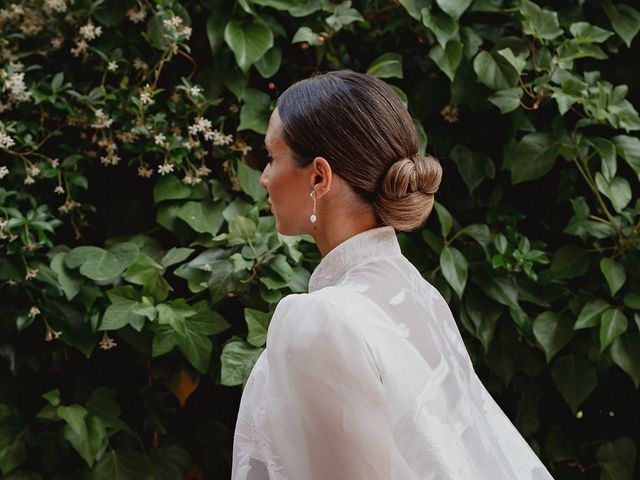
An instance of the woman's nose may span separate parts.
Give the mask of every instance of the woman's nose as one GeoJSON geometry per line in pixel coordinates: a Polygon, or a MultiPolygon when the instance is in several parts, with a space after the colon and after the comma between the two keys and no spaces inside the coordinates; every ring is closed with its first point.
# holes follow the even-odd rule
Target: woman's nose
{"type": "Polygon", "coordinates": [[[262,173],[260,177],[260,179],[259,183],[262,188],[267,189],[267,178],[268,180],[267,170],[269,169],[269,165],[267,164],[262,173]]]}

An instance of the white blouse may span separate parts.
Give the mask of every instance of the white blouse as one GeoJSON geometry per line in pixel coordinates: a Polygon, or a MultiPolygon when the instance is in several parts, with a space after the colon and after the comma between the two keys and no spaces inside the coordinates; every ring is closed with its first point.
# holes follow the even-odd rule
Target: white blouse
{"type": "Polygon", "coordinates": [[[267,333],[267,345],[254,366],[243,391],[234,437],[232,480],[553,480],[548,471],[484,387],[475,372],[450,309],[438,291],[426,281],[401,252],[393,227],[385,226],[359,233],[338,245],[325,256],[311,275],[308,294],[291,294],[282,299],[275,310],[267,333]]]}

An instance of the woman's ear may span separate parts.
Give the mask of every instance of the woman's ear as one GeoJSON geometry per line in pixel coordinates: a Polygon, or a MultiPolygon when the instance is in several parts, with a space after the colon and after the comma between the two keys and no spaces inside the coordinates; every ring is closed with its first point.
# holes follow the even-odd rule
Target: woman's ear
{"type": "Polygon", "coordinates": [[[333,179],[332,171],[331,167],[326,159],[322,157],[315,157],[311,165],[311,171],[310,186],[316,190],[317,198],[321,198],[322,196],[330,191],[333,179]]]}

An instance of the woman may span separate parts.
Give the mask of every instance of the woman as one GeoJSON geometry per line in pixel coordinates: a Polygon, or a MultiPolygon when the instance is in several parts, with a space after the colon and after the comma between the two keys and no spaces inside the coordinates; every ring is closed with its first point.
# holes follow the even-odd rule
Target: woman
{"type": "Polygon", "coordinates": [[[432,479],[479,480],[540,480],[553,478],[477,378],[449,308],[437,290],[427,282],[401,253],[394,230],[407,231],[421,227],[429,214],[443,173],[437,159],[419,154],[418,139],[409,114],[393,90],[381,80],[351,71],[336,71],[297,82],[280,96],[264,142],[271,157],[261,177],[261,186],[267,188],[278,232],[285,235],[311,234],[324,257],[310,278],[308,294],[291,294],[279,302],[268,329],[267,347],[258,359],[245,386],[235,432],[232,480],[419,480],[432,479]]]}

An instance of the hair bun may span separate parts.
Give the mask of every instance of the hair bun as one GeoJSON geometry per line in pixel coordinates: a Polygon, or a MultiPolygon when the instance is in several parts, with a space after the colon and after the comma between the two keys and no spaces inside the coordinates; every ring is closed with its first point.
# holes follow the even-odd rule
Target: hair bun
{"type": "Polygon", "coordinates": [[[434,195],[438,190],[442,176],[442,169],[439,161],[432,156],[417,154],[410,158],[403,158],[391,164],[382,182],[380,192],[374,203],[377,214],[385,224],[391,226],[400,231],[409,231],[417,229],[424,224],[433,207],[434,195]]]}

